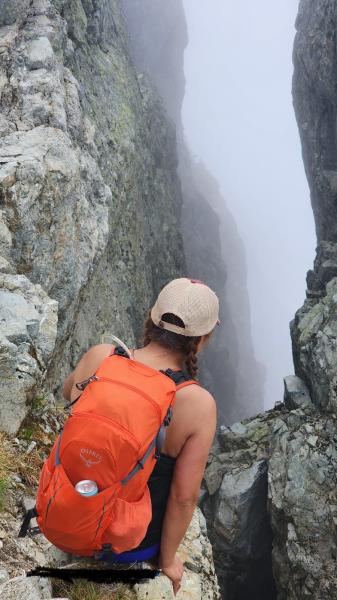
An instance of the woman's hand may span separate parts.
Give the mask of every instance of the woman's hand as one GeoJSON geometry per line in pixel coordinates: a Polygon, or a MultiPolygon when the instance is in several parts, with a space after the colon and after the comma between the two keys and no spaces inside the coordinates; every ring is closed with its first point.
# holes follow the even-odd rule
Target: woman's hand
{"type": "Polygon", "coordinates": [[[169,566],[164,567],[160,565],[162,572],[172,581],[174,595],[176,595],[180,588],[184,569],[183,564],[176,554],[173,561],[169,566]]]}

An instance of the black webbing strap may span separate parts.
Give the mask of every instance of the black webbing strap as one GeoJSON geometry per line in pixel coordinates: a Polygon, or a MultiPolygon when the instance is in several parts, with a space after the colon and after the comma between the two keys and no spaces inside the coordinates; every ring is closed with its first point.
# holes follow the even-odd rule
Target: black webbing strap
{"type": "Polygon", "coordinates": [[[117,346],[114,350],[112,356],[116,355],[124,357],[130,359],[130,357],[129,355],[126,351],[122,346],[117,346]]]}
{"type": "Polygon", "coordinates": [[[72,401],[71,401],[64,406],[64,410],[67,410],[77,402],[81,396],[80,394],[77,398],[72,401]]]}
{"type": "Polygon", "coordinates": [[[30,524],[31,519],[36,518],[38,515],[37,511],[35,506],[31,509],[27,510],[25,515],[19,532],[18,537],[25,537],[27,534],[30,524]]]}
{"type": "Polygon", "coordinates": [[[187,373],[182,370],[178,371],[174,371],[171,369],[167,369],[166,371],[162,370],[160,372],[164,374],[170,378],[177,386],[184,382],[192,380],[192,379],[187,373]]]}

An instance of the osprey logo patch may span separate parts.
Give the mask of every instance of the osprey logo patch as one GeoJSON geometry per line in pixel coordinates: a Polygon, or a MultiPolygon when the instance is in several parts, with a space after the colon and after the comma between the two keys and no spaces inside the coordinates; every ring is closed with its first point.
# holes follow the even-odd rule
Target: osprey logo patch
{"type": "Polygon", "coordinates": [[[101,455],[97,452],[93,450],[86,448],[81,448],[80,452],[80,456],[83,461],[87,467],[90,467],[94,465],[98,464],[103,460],[101,455]]]}

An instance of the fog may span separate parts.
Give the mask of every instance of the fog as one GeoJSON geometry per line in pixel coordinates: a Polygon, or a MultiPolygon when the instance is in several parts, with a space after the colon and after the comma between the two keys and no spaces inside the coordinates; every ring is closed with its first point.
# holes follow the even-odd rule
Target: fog
{"type": "Polygon", "coordinates": [[[183,123],[187,140],[193,154],[203,160],[218,180],[227,205],[235,219],[246,249],[252,333],[256,358],[266,366],[265,407],[269,408],[283,397],[283,377],[293,372],[289,323],[305,298],[305,276],[313,261],[316,241],[308,188],[303,166],[298,132],[291,99],[292,50],[298,1],[240,0],[184,0],[189,37],[189,43],[185,53],[186,92],[183,109],[183,123]]]}

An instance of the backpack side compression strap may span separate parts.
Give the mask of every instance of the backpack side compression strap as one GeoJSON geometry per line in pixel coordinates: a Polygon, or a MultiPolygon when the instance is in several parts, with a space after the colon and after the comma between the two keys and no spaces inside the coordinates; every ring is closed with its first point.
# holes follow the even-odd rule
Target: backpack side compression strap
{"type": "Polygon", "coordinates": [[[170,422],[172,417],[172,410],[170,406],[162,424],[156,436],[152,441],[149,446],[142,458],[139,460],[135,466],[125,478],[121,481],[122,485],[126,485],[131,478],[141,469],[143,469],[146,461],[149,457],[153,449],[155,448],[155,458],[158,459],[166,436],[166,429],[170,422]]]}

